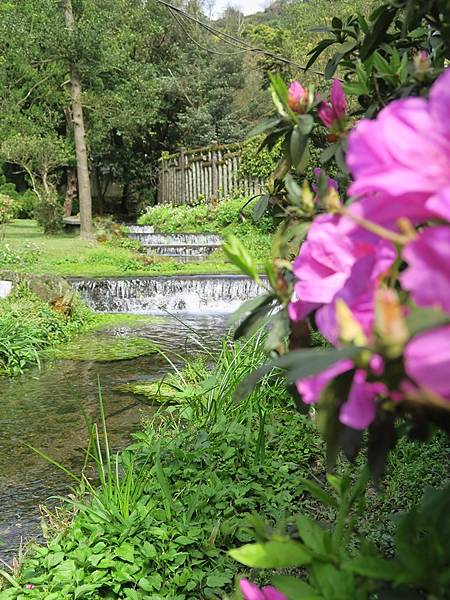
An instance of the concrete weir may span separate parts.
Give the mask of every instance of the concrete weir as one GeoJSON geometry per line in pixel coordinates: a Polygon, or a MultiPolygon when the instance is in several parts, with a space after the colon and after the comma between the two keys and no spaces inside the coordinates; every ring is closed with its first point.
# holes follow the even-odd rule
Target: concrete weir
{"type": "Polygon", "coordinates": [[[145,314],[188,313],[230,313],[237,309],[244,301],[257,296],[263,292],[262,288],[247,277],[236,275],[186,275],[186,276],[85,279],[74,278],[69,281],[92,309],[101,312],[145,314]]]}

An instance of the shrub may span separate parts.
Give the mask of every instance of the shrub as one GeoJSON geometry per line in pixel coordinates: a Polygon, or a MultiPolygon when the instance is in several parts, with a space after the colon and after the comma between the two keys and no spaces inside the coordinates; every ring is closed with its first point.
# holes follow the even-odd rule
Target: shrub
{"type": "Polygon", "coordinates": [[[13,198],[0,192],[0,225],[6,224],[13,219],[16,213],[16,207],[13,198]]]}
{"type": "Polygon", "coordinates": [[[0,375],[16,375],[22,373],[25,367],[34,364],[39,364],[39,352],[45,348],[69,340],[73,334],[79,331],[87,320],[91,319],[91,314],[77,298],[72,303],[68,315],[58,311],[29,291],[26,284],[20,284],[10,297],[4,300],[0,300],[0,375]]]}
{"type": "Polygon", "coordinates": [[[61,232],[63,228],[62,217],[63,219],[63,208],[59,198],[56,194],[50,194],[43,197],[43,199],[37,201],[35,205],[34,214],[36,220],[43,228],[45,234],[55,234],[61,232]]]}

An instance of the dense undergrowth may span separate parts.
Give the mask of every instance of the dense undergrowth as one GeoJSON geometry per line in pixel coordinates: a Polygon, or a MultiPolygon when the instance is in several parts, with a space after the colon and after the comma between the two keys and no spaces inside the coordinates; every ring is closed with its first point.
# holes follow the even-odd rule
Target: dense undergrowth
{"type": "Polygon", "coordinates": [[[93,313],[75,296],[67,312],[60,311],[50,305],[28,289],[27,285],[23,283],[18,286],[11,296],[6,299],[0,300],[0,375],[16,375],[22,372],[25,367],[35,364],[39,364],[39,353],[45,349],[67,341],[91,324],[95,318],[93,313]]]}
{"type": "MultiPolygon", "coordinates": [[[[327,521],[328,511],[304,492],[302,478],[325,481],[324,451],[313,420],[296,412],[282,382],[267,375],[260,386],[244,401],[238,404],[232,398],[236,387],[263,357],[263,342],[257,336],[249,341],[236,343],[224,342],[215,366],[211,365],[208,356],[188,362],[185,368],[175,373],[178,387],[184,399],[180,407],[166,406],[135,437],[135,443],[117,455],[110,453],[106,426],[93,427],[89,454],[97,467],[98,478],[94,480],[72,474],[77,481],[77,500],[65,500],[65,507],[55,515],[49,526],[48,543],[30,548],[18,572],[7,574],[2,599],[108,598],[194,600],[223,597],[232,592],[236,575],[258,576],[233,561],[227,553],[229,549],[251,541],[263,518],[275,527],[302,510],[327,521]]],[[[357,527],[389,555],[392,545],[392,516],[416,503],[416,488],[424,483],[439,486],[445,483],[442,470],[447,450],[443,436],[438,436],[426,449],[410,441],[402,441],[391,457],[386,482],[381,490],[369,489],[366,512],[357,527]]]]}
{"type": "Polygon", "coordinates": [[[148,316],[96,314],[86,306],[76,294],[70,294],[70,304],[50,303],[31,291],[27,282],[16,285],[12,294],[7,299],[0,299],[0,376],[15,376],[20,374],[28,367],[40,364],[41,358],[46,359],[53,358],[60,359],[108,361],[139,356],[156,351],[153,344],[139,338],[123,338],[113,339],[109,336],[96,336],[95,340],[80,337],[81,334],[121,323],[134,323],[142,320],[149,321],[148,316]]]}

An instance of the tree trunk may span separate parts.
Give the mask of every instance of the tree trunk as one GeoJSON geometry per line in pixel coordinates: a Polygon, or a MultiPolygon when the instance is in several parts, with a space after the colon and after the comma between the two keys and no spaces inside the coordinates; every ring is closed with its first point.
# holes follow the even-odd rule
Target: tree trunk
{"type": "Polygon", "coordinates": [[[72,167],[68,167],[66,172],[67,178],[67,183],[65,199],[64,204],[64,216],[69,218],[72,214],[73,206],[73,202],[77,195],[77,191],[78,191],[76,170],[72,167]]]}
{"type": "MultiPolygon", "coordinates": [[[[80,207],[80,236],[85,239],[90,239],[92,236],[92,200],[89,173],[85,130],[82,103],[82,94],[80,74],[76,64],[72,60],[70,64],[70,72],[72,92],[72,117],[74,129],[74,137],[76,153],[78,184],[78,191],[80,207]]],[[[72,4],[72,0],[63,0],[63,6],[65,22],[68,32],[69,38],[73,37],[75,27],[75,23],[72,4]]]]}

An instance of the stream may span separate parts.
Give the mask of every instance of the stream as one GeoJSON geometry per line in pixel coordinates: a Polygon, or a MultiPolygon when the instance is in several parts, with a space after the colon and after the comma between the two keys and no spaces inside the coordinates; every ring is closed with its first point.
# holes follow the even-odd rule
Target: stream
{"type": "MultiPolygon", "coordinates": [[[[98,420],[98,380],[101,384],[111,443],[116,450],[130,443],[132,433],[138,429],[143,416],[152,414],[154,409],[134,395],[115,391],[116,386],[131,380],[155,380],[167,373],[170,367],[160,355],[150,355],[127,361],[105,362],[58,360],[41,365],[41,369],[28,370],[21,378],[0,380],[1,415],[0,422],[0,559],[11,560],[21,544],[33,539],[40,539],[41,533],[39,505],[52,507],[61,502],[53,497],[65,495],[70,491],[71,482],[68,476],[33,452],[27,445],[37,448],[78,474],[83,461],[87,438],[83,410],[94,420],[98,420]]],[[[209,349],[214,349],[227,329],[227,316],[223,314],[198,314],[183,314],[180,318],[164,317],[153,323],[141,323],[136,326],[111,327],[107,335],[136,336],[150,339],[167,350],[186,355],[199,350],[193,339],[193,331],[203,339],[209,349]]]]}

